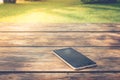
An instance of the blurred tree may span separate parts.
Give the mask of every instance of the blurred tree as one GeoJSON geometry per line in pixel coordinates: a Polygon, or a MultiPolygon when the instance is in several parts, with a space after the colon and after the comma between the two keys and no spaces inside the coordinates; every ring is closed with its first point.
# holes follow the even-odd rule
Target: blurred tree
{"type": "Polygon", "coordinates": [[[4,3],[16,3],[16,0],[4,0],[4,3]]]}
{"type": "Polygon", "coordinates": [[[117,0],[80,0],[84,3],[113,3],[117,2],[117,0]]]}

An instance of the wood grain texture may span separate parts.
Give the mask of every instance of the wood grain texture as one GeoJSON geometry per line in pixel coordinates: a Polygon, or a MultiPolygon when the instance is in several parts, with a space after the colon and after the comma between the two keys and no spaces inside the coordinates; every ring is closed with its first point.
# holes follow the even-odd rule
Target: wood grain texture
{"type": "Polygon", "coordinates": [[[62,24],[64,23],[54,24],[24,24],[3,23],[0,23],[0,80],[119,80],[120,78],[120,24],[107,23],[105,24],[85,24],[73,23],[67,24],[69,23],[62,24]],[[62,61],[53,54],[53,50],[58,49],[65,48],[68,47],[72,47],[83,54],[96,62],[98,66],[97,67],[89,68],[82,70],[78,70],[78,73],[73,73],[71,72],[76,72],[68,66],[62,61]],[[52,73],[16,73],[13,71],[38,71],[42,72],[49,71],[52,73]],[[13,73],[6,72],[4,71],[12,71],[13,73]],[[66,71],[67,73],[59,73],[63,71],[63,72],[66,71]],[[95,71],[97,73],[92,73],[95,71]]]}
{"type": "Polygon", "coordinates": [[[78,73],[77,74],[73,73],[72,74],[70,73],[44,73],[38,74],[32,73],[34,74],[28,73],[26,74],[1,74],[0,79],[1,80],[119,80],[120,78],[120,74],[118,73],[119,74],[107,73],[98,73],[94,74],[90,73],[80,73],[82,74],[78,73]]]}
{"type": "Polygon", "coordinates": [[[111,23],[107,23],[105,25],[105,23],[103,24],[99,23],[101,24],[96,23],[98,24],[93,23],[95,24],[90,24],[82,23],[84,24],[80,23],[62,23],[54,24],[56,23],[50,24],[52,23],[48,24],[44,24],[42,23],[36,24],[30,23],[32,24],[28,23],[30,24],[25,23],[27,24],[20,24],[6,23],[0,23],[0,31],[120,31],[120,26],[119,22],[118,24],[111,23]]]}
{"type": "MultiPolygon", "coordinates": [[[[63,47],[7,47],[1,47],[0,50],[0,71],[75,71],[68,66],[62,61],[53,54],[53,50],[58,49],[65,48],[63,47]]],[[[85,48],[81,47],[72,47],[82,53],[88,57],[96,62],[98,66],[93,68],[84,69],[79,71],[120,71],[120,52],[120,48],[118,47],[86,47],[85,48]]]]}
{"type": "Polygon", "coordinates": [[[55,32],[47,33],[42,32],[30,33],[32,32],[21,33],[17,32],[19,33],[13,32],[14,33],[8,32],[10,33],[0,33],[0,46],[120,46],[120,32],[112,33],[108,33],[110,32],[106,33],[100,32],[101,33],[88,32],[84,33],[86,32],[63,32],[65,33],[60,32],[54,33],[55,32]]]}

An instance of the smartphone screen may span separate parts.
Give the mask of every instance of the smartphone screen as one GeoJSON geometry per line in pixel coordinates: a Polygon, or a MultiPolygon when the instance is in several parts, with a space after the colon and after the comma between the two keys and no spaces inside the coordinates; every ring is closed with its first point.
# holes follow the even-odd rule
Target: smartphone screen
{"type": "Polygon", "coordinates": [[[66,63],[71,67],[74,69],[80,69],[88,67],[96,66],[96,63],[84,55],[77,51],[72,48],[66,48],[62,49],[54,50],[55,53],[54,54],[64,61],[66,63]]]}

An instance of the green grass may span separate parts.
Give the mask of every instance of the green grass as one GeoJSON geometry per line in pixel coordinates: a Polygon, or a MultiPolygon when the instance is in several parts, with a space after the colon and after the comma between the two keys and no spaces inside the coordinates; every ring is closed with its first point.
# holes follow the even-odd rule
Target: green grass
{"type": "Polygon", "coordinates": [[[73,3],[74,2],[67,2],[69,1],[63,2],[64,1],[59,2],[49,1],[47,2],[28,2],[24,3],[10,4],[0,4],[0,22],[20,23],[119,23],[120,21],[120,3],[108,4],[84,4],[80,3],[77,1],[73,3]]]}

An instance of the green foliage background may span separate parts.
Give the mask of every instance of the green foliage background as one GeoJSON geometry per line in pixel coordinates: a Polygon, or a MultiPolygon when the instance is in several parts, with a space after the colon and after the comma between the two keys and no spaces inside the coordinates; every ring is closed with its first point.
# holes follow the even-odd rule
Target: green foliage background
{"type": "Polygon", "coordinates": [[[77,0],[48,0],[46,1],[36,2],[30,1],[14,4],[0,4],[0,22],[20,23],[54,23],[119,23],[120,21],[120,17],[119,19],[120,13],[120,3],[108,4],[84,4],[79,2],[81,1],[77,0]]]}

